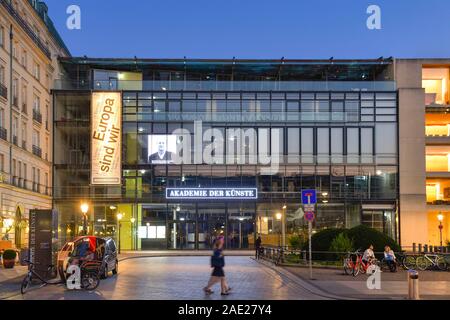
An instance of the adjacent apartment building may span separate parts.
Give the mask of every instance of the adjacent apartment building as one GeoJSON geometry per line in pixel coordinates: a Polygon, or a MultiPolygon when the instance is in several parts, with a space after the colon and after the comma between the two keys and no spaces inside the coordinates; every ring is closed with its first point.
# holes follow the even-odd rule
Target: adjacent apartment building
{"type": "Polygon", "coordinates": [[[68,56],[69,52],[48,15],[48,8],[44,2],[36,0],[0,0],[0,229],[1,238],[11,240],[17,248],[28,245],[28,214],[31,209],[52,209],[52,203],[52,109],[50,92],[54,79],[58,77],[59,68],[57,58],[61,56],[68,56]]]}

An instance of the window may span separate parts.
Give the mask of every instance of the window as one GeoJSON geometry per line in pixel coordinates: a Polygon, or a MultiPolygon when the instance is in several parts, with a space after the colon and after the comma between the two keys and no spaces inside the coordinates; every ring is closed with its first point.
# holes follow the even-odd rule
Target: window
{"type": "MultiPolygon", "coordinates": [[[[18,132],[18,119],[17,117],[13,117],[12,129],[13,139],[16,140],[17,140],[18,132]]],[[[13,141],[15,142],[16,145],[17,143],[17,141],[13,141]]]]}
{"type": "Polygon", "coordinates": [[[1,172],[5,172],[4,163],[4,155],[2,154],[0,154],[0,170],[1,172]]]}
{"type": "Polygon", "coordinates": [[[35,111],[39,113],[40,111],[40,98],[36,95],[34,95],[33,104],[33,111],[35,111]]]}
{"type": "Polygon", "coordinates": [[[301,131],[301,145],[302,163],[312,163],[313,161],[314,147],[314,133],[313,128],[302,128],[301,131]]]}
{"type": "Polygon", "coordinates": [[[40,192],[40,169],[37,169],[36,172],[37,180],[36,182],[37,186],[36,191],[39,192],[40,192]]]}
{"type": "Polygon", "coordinates": [[[0,26],[0,47],[4,48],[5,44],[5,28],[2,26],[0,26]]]}
{"type": "Polygon", "coordinates": [[[27,188],[27,166],[24,162],[23,165],[23,172],[24,184],[24,188],[27,188]]]}
{"type": "Polygon", "coordinates": [[[330,142],[330,133],[329,128],[318,128],[317,131],[317,150],[318,162],[321,163],[327,163],[329,162],[330,142]]]}
{"type": "Polygon", "coordinates": [[[13,105],[17,107],[18,105],[18,98],[19,82],[17,78],[16,78],[14,79],[13,80],[13,84],[12,88],[13,94],[13,105]]]}
{"type": "Polygon", "coordinates": [[[3,108],[1,108],[0,111],[0,126],[1,128],[5,128],[5,112],[3,108]]]}
{"type": "Polygon", "coordinates": [[[4,85],[5,83],[5,70],[4,66],[0,66],[0,84],[4,85]]]}
{"type": "Polygon", "coordinates": [[[22,137],[21,137],[22,139],[22,148],[26,149],[27,132],[26,127],[26,122],[23,122],[22,125],[22,133],[21,131],[22,137]]]}
{"type": "Polygon", "coordinates": [[[22,87],[22,112],[27,113],[27,87],[28,86],[24,85],[22,87]]]}
{"type": "Polygon", "coordinates": [[[45,173],[45,182],[44,180],[45,186],[45,191],[46,195],[48,193],[49,179],[49,174],[47,173],[45,173]]]}
{"type": "Polygon", "coordinates": [[[38,80],[40,80],[40,65],[38,63],[34,62],[33,72],[33,76],[38,80]]]}
{"type": "Polygon", "coordinates": [[[26,70],[27,66],[27,58],[28,54],[26,50],[24,48],[22,51],[21,62],[22,65],[26,70]]]}
{"type": "Polygon", "coordinates": [[[38,131],[37,130],[33,130],[33,139],[32,137],[33,142],[33,146],[40,147],[40,136],[38,131]]]}

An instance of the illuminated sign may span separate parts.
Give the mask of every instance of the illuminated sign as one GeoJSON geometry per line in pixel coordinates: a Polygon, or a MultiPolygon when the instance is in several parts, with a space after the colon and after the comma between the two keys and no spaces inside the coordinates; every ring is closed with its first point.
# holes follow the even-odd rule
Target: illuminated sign
{"type": "Polygon", "coordinates": [[[210,199],[227,200],[256,200],[258,197],[258,192],[257,188],[166,188],[166,199],[189,199],[206,200],[210,199]]]}
{"type": "Polygon", "coordinates": [[[93,92],[91,106],[91,119],[92,123],[91,128],[91,185],[121,185],[121,146],[122,134],[121,119],[122,101],[120,92],[93,92]]]}

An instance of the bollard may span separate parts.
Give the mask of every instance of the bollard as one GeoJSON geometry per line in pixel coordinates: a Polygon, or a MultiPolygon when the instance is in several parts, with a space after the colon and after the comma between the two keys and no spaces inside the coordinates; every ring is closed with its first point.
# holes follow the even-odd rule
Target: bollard
{"type": "Polygon", "coordinates": [[[422,250],[422,244],[419,244],[418,247],[418,252],[420,253],[424,252],[422,250]]]}
{"type": "Polygon", "coordinates": [[[413,243],[413,253],[416,253],[416,243],[413,243]]]}
{"type": "Polygon", "coordinates": [[[411,300],[420,300],[419,289],[419,274],[417,271],[413,270],[409,270],[407,273],[408,279],[408,299],[411,300]]]}
{"type": "Polygon", "coordinates": [[[428,253],[428,245],[425,244],[423,247],[423,252],[428,253]]]}

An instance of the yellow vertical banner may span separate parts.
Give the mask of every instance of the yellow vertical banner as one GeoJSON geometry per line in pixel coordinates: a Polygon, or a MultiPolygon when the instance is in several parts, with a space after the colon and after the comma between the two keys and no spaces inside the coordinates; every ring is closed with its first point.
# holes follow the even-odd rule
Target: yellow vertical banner
{"type": "Polygon", "coordinates": [[[121,92],[93,92],[91,102],[91,185],[121,185],[121,155],[122,133],[122,118],[121,120],[122,103],[121,92]]]}

